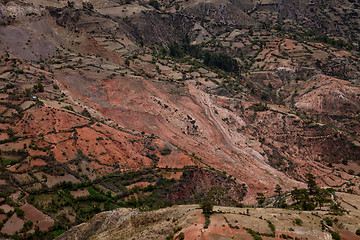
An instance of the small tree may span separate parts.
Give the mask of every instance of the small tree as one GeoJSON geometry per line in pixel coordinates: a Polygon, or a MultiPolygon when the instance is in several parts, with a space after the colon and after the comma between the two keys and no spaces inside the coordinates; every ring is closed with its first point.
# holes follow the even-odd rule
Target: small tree
{"type": "Polygon", "coordinates": [[[257,197],[256,200],[257,200],[259,205],[262,206],[265,202],[265,197],[263,193],[257,193],[257,197]]]}
{"type": "Polygon", "coordinates": [[[83,2],[83,10],[87,10],[92,11],[94,8],[92,4],[93,3],[87,2],[83,2]]]}
{"type": "Polygon", "coordinates": [[[282,189],[280,185],[278,184],[276,184],[275,188],[275,192],[279,197],[281,195],[282,191],[282,189]]]}
{"type": "Polygon", "coordinates": [[[309,174],[306,174],[306,181],[308,188],[310,194],[314,194],[318,189],[317,182],[316,184],[315,178],[311,173],[307,173],[309,174]]]}
{"type": "Polygon", "coordinates": [[[67,5],[69,8],[74,8],[74,4],[75,5],[73,1],[69,1],[68,0],[67,5]]]}
{"type": "Polygon", "coordinates": [[[201,207],[203,211],[203,213],[211,213],[213,210],[213,203],[209,201],[204,201],[201,203],[201,207]]]}

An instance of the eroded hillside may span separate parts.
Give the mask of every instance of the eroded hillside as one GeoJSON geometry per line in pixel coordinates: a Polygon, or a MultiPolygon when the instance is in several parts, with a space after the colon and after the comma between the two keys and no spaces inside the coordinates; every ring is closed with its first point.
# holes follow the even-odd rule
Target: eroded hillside
{"type": "Polygon", "coordinates": [[[357,3],[332,1],[331,6],[324,7],[321,2],[243,1],[239,2],[221,1],[149,1],[100,1],[80,2],[27,0],[23,1],[2,1],[0,7],[0,48],[3,53],[0,60],[1,104],[0,144],[2,163],[1,187],[4,197],[2,203],[3,235],[34,233],[45,238],[39,230],[59,234],[65,229],[89,219],[97,212],[126,206],[150,209],[168,206],[175,203],[195,203],[211,196],[216,203],[230,205],[255,203],[259,192],[272,197],[277,183],[286,191],[304,186],[305,175],[311,171],[319,185],[353,193],[359,193],[360,152],[359,133],[360,129],[359,46],[356,40],[358,30],[357,3]],[[339,21],[337,17],[339,12],[346,13],[339,21]],[[329,26],[330,19],[337,21],[329,26]]]}
{"type": "Polygon", "coordinates": [[[354,232],[360,227],[355,219],[359,219],[359,196],[342,193],[338,193],[336,199],[346,210],[351,211],[352,215],[336,216],[325,210],[300,212],[280,209],[262,208],[252,209],[228,207],[214,207],[214,211],[207,221],[199,207],[195,205],[179,206],[148,212],[140,212],[134,209],[126,209],[122,208],[98,214],[88,222],[74,227],[56,239],[62,240],[73,239],[77,240],[84,239],[170,239],[179,239],[182,235],[186,239],[304,239],[332,239],[331,231],[338,231],[342,239],[360,239],[354,232]]]}

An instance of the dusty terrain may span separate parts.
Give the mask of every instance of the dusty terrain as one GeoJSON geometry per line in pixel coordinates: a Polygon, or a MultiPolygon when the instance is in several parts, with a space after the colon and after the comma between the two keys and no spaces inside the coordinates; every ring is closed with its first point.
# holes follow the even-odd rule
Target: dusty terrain
{"type": "Polygon", "coordinates": [[[284,235],[289,239],[326,239],[331,239],[330,229],[338,231],[341,235],[341,239],[360,239],[360,237],[354,234],[356,230],[360,227],[359,222],[360,212],[358,211],[360,201],[359,196],[343,193],[337,193],[338,200],[344,208],[351,213],[340,216],[331,215],[327,210],[303,211],[298,211],[270,208],[244,208],[224,207],[218,206],[214,207],[214,212],[210,217],[210,224],[205,228],[205,218],[199,206],[195,205],[184,205],[148,212],[140,212],[134,209],[117,209],[110,212],[104,212],[97,215],[88,222],[74,227],[56,239],[73,239],[77,240],[84,239],[164,239],[171,234],[178,235],[183,232],[186,239],[252,239],[252,235],[243,228],[249,228],[261,235],[260,233],[271,234],[272,230],[269,226],[269,222],[275,226],[275,237],[270,237],[264,236],[263,239],[284,239],[284,235]],[[331,226],[326,225],[327,230],[322,228],[322,223],[326,217],[333,220],[338,219],[331,226]]]}
{"type": "MultiPolygon", "coordinates": [[[[351,1],[310,2],[306,1],[250,1],[233,2],[225,0],[203,1],[73,1],[34,0],[4,1],[0,3],[0,136],[1,177],[0,188],[4,198],[0,203],[0,208],[10,213],[4,218],[2,232],[5,237],[15,234],[24,235],[48,230],[56,236],[73,225],[86,221],[100,211],[123,207],[142,207],[147,210],[177,203],[196,203],[218,191],[224,195],[213,200],[218,204],[232,205],[256,203],[257,193],[264,193],[266,197],[273,196],[275,185],[279,184],[285,192],[304,185],[305,175],[311,171],[320,186],[356,194],[360,193],[360,130],[359,45],[356,40],[359,35],[359,5],[351,1]],[[205,59],[199,58],[196,51],[226,54],[237,62],[238,71],[229,71],[213,64],[205,64],[205,59]]],[[[229,234],[238,234],[229,229],[229,234]]]]}

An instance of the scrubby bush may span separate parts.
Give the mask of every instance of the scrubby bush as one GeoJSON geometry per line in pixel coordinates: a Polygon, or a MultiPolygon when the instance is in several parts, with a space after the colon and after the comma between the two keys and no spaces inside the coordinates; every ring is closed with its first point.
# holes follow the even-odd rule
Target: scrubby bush
{"type": "Polygon", "coordinates": [[[168,147],[166,147],[164,148],[160,151],[161,156],[162,155],[167,155],[171,154],[171,149],[168,147]]]}
{"type": "Polygon", "coordinates": [[[331,232],[332,238],[335,240],[340,240],[341,238],[339,233],[337,232],[331,232]]]}
{"type": "Polygon", "coordinates": [[[323,219],[325,220],[323,221],[325,221],[327,225],[332,226],[333,224],[333,220],[327,217],[323,219]]]}
{"type": "Polygon", "coordinates": [[[159,10],[160,9],[160,5],[158,1],[154,0],[151,0],[149,3],[149,5],[153,6],[155,9],[159,10]]]}
{"type": "Polygon", "coordinates": [[[176,238],[177,239],[181,240],[185,239],[185,236],[183,232],[180,232],[176,238]]]}
{"type": "Polygon", "coordinates": [[[295,224],[300,225],[298,226],[302,226],[303,225],[303,221],[301,219],[297,218],[295,220],[295,224]]]}

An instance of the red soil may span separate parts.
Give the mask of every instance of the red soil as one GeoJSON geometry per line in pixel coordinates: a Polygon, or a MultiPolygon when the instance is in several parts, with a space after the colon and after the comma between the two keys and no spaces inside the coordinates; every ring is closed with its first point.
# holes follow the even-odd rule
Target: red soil
{"type": "Polygon", "coordinates": [[[10,218],[4,225],[1,231],[4,233],[11,235],[16,233],[20,231],[24,224],[24,220],[18,218],[16,214],[13,214],[10,218]]]}
{"type": "Polygon", "coordinates": [[[32,205],[30,204],[26,204],[21,207],[21,208],[24,212],[24,214],[25,218],[31,221],[37,226],[38,226],[41,231],[45,231],[54,224],[54,220],[52,219],[48,216],[44,214],[32,205]]]}
{"type": "Polygon", "coordinates": [[[86,189],[82,190],[72,191],[69,193],[74,196],[74,198],[85,196],[88,196],[89,194],[88,190],[86,189]]]}
{"type": "Polygon", "coordinates": [[[46,165],[46,162],[42,159],[36,158],[38,159],[35,159],[31,160],[30,165],[30,166],[34,167],[32,166],[42,166],[46,165]]]}

